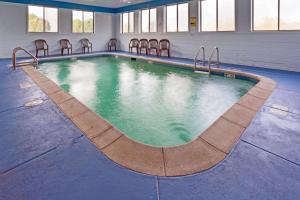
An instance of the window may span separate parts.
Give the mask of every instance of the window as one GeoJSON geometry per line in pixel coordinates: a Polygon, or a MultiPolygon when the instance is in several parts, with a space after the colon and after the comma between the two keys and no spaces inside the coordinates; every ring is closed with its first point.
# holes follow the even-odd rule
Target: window
{"type": "Polygon", "coordinates": [[[257,0],[252,0],[252,31],[267,31],[290,30],[300,30],[300,14],[299,10],[300,6],[300,0],[263,0],[265,1],[257,0]]]}
{"type": "Polygon", "coordinates": [[[134,12],[130,12],[129,15],[129,32],[132,33],[134,32],[134,12]]]}
{"type": "Polygon", "coordinates": [[[218,31],[235,31],[235,0],[218,0],[218,9],[217,7],[218,13],[218,31]]]}
{"type": "Polygon", "coordinates": [[[38,6],[28,6],[28,32],[58,32],[58,10],[57,8],[53,8],[38,6]]]}
{"type": "Polygon", "coordinates": [[[260,0],[256,0],[254,1],[253,2],[253,26],[253,30],[278,30],[278,0],[266,0],[262,1],[260,0]]]}
{"type": "Polygon", "coordinates": [[[94,14],[93,12],[89,12],[83,11],[73,10],[72,13],[72,32],[75,33],[94,33],[94,14]]]}
{"type": "Polygon", "coordinates": [[[141,12],[142,18],[141,22],[142,22],[141,28],[142,26],[142,32],[157,32],[157,9],[155,8],[151,9],[149,9],[143,10],[141,12]]]}
{"type": "Polygon", "coordinates": [[[157,32],[157,10],[155,7],[154,9],[150,9],[150,20],[149,24],[150,28],[150,32],[157,32]]]}
{"type": "Polygon", "coordinates": [[[201,0],[199,3],[199,17],[201,22],[199,25],[199,31],[235,31],[235,0],[201,0]]]}
{"type": "Polygon", "coordinates": [[[188,3],[184,3],[182,4],[170,5],[166,7],[166,12],[167,12],[166,17],[167,19],[166,20],[167,32],[188,32],[189,30],[189,5],[188,3]]]}
{"type": "Polygon", "coordinates": [[[300,1],[298,0],[281,0],[280,3],[280,30],[300,30],[300,10],[299,12],[300,6],[300,1]]]}
{"type": "Polygon", "coordinates": [[[122,29],[121,33],[133,33],[134,31],[134,12],[130,12],[128,13],[122,13],[121,16],[121,25],[122,23],[121,27],[122,29]]]}

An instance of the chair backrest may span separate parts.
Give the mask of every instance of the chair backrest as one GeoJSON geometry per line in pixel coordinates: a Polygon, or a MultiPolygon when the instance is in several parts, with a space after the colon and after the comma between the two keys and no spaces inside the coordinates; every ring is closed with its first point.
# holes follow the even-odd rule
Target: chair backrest
{"type": "Polygon", "coordinates": [[[165,49],[168,50],[170,47],[170,41],[167,39],[162,39],[161,41],[160,39],[159,45],[160,49],[164,49],[163,50],[165,49]]]}
{"type": "Polygon", "coordinates": [[[88,47],[90,42],[87,38],[84,38],[80,40],[81,44],[85,47],[88,47]]]}
{"type": "Polygon", "coordinates": [[[140,48],[147,48],[148,46],[148,40],[146,39],[141,39],[139,42],[140,48]]]}
{"type": "Polygon", "coordinates": [[[111,40],[110,38],[109,45],[112,46],[116,46],[117,44],[117,39],[113,38],[111,40]]]}
{"type": "Polygon", "coordinates": [[[149,48],[158,48],[158,40],[156,39],[150,39],[149,42],[149,48]]]}
{"type": "Polygon", "coordinates": [[[62,39],[58,42],[60,42],[60,46],[63,48],[68,48],[69,46],[69,44],[71,44],[69,40],[67,39],[62,39]]]}
{"type": "Polygon", "coordinates": [[[138,47],[139,45],[139,40],[135,38],[133,39],[131,39],[130,44],[129,42],[130,47],[138,47]]]}
{"type": "Polygon", "coordinates": [[[45,40],[41,39],[36,40],[34,41],[35,43],[36,48],[39,49],[44,49],[45,45],[46,44],[47,44],[45,40]]]}

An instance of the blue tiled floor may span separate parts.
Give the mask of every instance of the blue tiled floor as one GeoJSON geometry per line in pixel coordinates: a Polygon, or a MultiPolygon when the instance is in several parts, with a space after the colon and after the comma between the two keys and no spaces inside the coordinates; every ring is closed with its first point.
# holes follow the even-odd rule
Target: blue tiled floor
{"type": "Polygon", "coordinates": [[[105,199],[118,200],[123,199],[138,200],[142,199],[149,200],[155,200],[157,195],[156,190],[156,177],[148,176],[132,172],[114,164],[104,156],[85,138],[81,138],[71,143],[56,149],[34,160],[15,169],[1,177],[0,186],[0,197],[5,200],[28,199],[42,199],[65,200],[86,199],[90,200],[95,199],[105,199]]]}
{"type": "Polygon", "coordinates": [[[246,143],[240,142],[230,156],[223,162],[211,170],[193,176],[174,178],[159,178],[161,199],[200,200],[198,199],[215,200],[225,199],[232,200],[249,200],[257,199],[268,200],[285,200],[289,199],[291,200],[299,198],[300,178],[299,167],[291,163],[281,159],[273,155],[256,148],[246,143]]]}
{"type": "Polygon", "coordinates": [[[289,113],[288,116],[277,116],[269,112],[269,107],[265,111],[258,113],[255,119],[252,123],[247,129],[242,137],[242,140],[258,146],[277,155],[281,156],[288,160],[296,163],[300,166],[300,129],[300,116],[293,114],[289,113]]]}
{"type": "MultiPolygon", "coordinates": [[[[164,200],[235,199],[290,200],[299,199],[300,193],[300,90],[300,73],[296,73],[230,65],[225,65],[221,67],[246,71],[268,76],[277,81],[277,87],[272,95],[247,129],[238,144],[227,158],[217,166],[204,172],[184,177],[158,177],[145,175],[133,172],[118,165],[109,160],[93,146],[71,122],[67,119],[38,87],[34,85],[32,88],[20,89],[19,84],[23,82],[33,82],[20,70],[13,71],[7,67],[11,60],[0,60],[0,200],[41,200],[56,199],[54,200],[101,199],[151,200],[155,199],[164,200]],[[270,107],[274,104],[286,106],[290,109],[286,116],[278,116],[270,112],[270,107]],[[33,99],[44,99],[44,104],[32,108],[27,108],[22,105],[33,99]]],[[[190,59],[170,58],[165,59],[186,63],[192,63],[190,59]]]]}
{"type": "Polygon", "coordinates": [[[82,134],[74,125],[70,123],[56,107],[53,103],[48,100],[42,106],[31,108],[23,108],[12,109],[6,112],[2,112],[0,120],[0,144],[1,158],[0,173],[2,173],[13,168],[21,163],[26,161],[61,144],[67,143],[73,139],[80,137],[82,134]]]}

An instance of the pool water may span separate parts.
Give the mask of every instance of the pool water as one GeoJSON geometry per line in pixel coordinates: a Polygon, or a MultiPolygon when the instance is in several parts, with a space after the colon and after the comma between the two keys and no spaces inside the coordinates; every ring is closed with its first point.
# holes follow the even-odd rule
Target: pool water
{"type": "Polygon", "coordinates": [[[52,62],[41,63],[39,66],[40,71],[66,91],[72,95],[135,141],[157,147],[166,147],[179,145],[187,143],[191,141],[197,137],[228,109],[244,95],[255,83],[250,81],[237,79],[227,78],[222,76],[212,75],[209,79],[208,75],[196,73],[190,70],[173,67],[161,64],[153,64],[143,61],[133,61],[127,58],[118,58],[108,56],[102,57],[85,58],[76,60],[63,60],[52,62]]]}

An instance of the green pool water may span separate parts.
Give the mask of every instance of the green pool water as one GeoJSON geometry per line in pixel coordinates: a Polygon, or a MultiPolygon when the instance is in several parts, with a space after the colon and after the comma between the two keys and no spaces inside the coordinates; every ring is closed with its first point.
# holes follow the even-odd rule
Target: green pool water
{"type": "Polygon", "coordinates": [[[190,70],[178,68],[160,64],[152,64],[142,61],[135,61],[125,58],[118,58],[108,56],[104,57],[87,58],[75,60],[64,60],[52,62],[40,63],[39,70],[56,83],[62,88],[112,124],[133,140],[146,144],[159,147],[175,146],[187,143],[198,136],[228,109],[236,102],[255,84],[251,81],[227,78],[213,75],[210,78],[204,74],[195,73],[190,70]]]}

